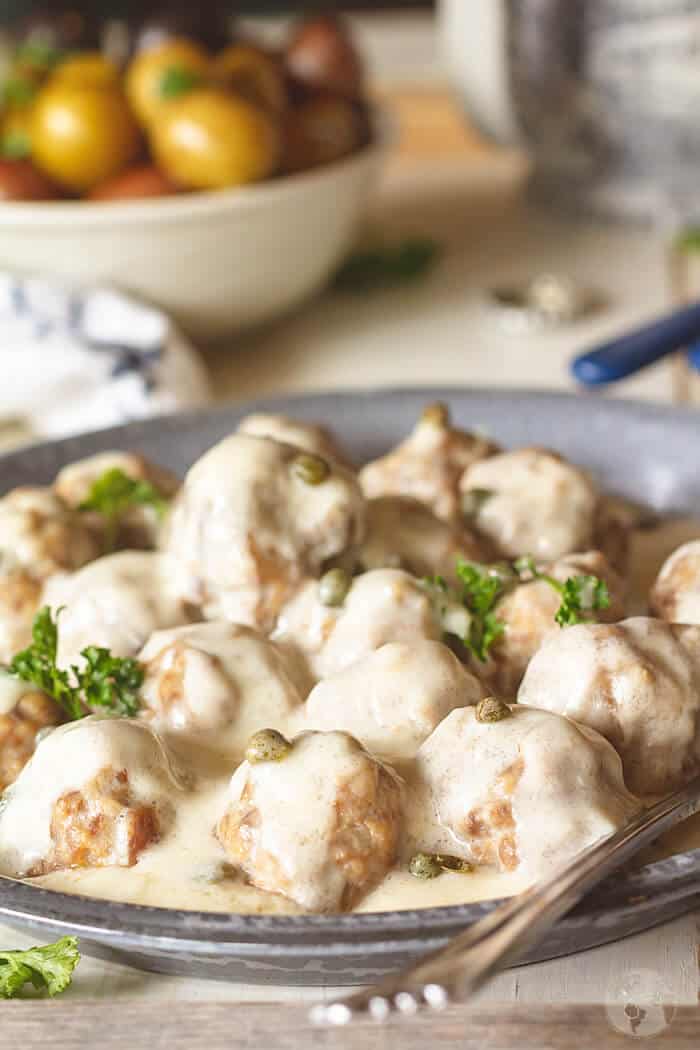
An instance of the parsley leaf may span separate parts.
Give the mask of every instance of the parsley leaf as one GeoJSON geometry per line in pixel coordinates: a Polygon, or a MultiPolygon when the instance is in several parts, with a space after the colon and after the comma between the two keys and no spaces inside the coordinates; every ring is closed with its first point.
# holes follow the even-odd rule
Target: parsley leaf
{"type": "Polygon", "coordinates": [[[120,519],[135,506],[151,506],[161,518],[168,509],[168,502],[150,482],[132,478],[119,468],[110,468],[93,482],[87,497],[77,508],[81,511],[91,511],[100,513],[107,521],[107,545],[110,550],[114,547],[120,519]]]}
{"type": "Polygon", "coordinates": [[[337,272],[334,281],[335,287],[340,290],[355,293],[362,293],[413,281],[425,275],[432,268],[439,254],[439,245],[431,239],[415,237],[404,240],[396,245],[382,246],[361,250],[349,256],[337,272]]]}
{"type": "Polygon", "coordinates": [[[562,627],[578,624],[590,619],[593,612],[608,608],[611,600],[607,583],[594,575],[580,575],[566,580],[561,589],[562,602],[555,618],[558,625],[562,627]]]}
{"type": "Polygon", "coordinates": [[[562,582],[538,570],[535,560],[528,555],[509,562],[484,565],[459,559],[456,570],[461,586],[461,592],[452,592],[441,575],[424,580],[432,595],[433,602],[445,633],[456,635],[481,663],[487,662],[491,647],[505,631],[505,623],[497,616],[497,607],[502,598],[516,586],[540,580],[550,585],[562,598],[554,620],[561,628],[589,621],[596,611],[607,608],[610,604],[610,595],[606,582],[593,575],[573,576],[562,582]]]}
{"type": "Polygon", "coordinates": [[[36,614],[32,628],[32,645],[15,655],[9,665],[9,672],[24,681],[34,685],[53,698],[64,711],[70,720],[81,718],[86,714],[78,692],[71,682],[69,672],[56,666],[56,660],[58,644],[58,617],[63,609],[59,608],[54,619],[50,608],[46,605],[36,614]]]}
{"type": "Polygon", "coordinates": [[[504,631],[504,623],[496,617],[495,608],[508,587],[508,581],[496,567],[492,568],[459,559],[457,566],[457,575],[462,585],[461,601],[472,615],[468,634],[463,638],[463,642],[479,661],[486,662],[491,647],[504,631]]]}
{"type": "Polygon", "coordinates": [[[81,958],[76,937],[66,936],[51,944],[41,947],[34,947],[24,950],[0,951],[0,999],[10,999],[16,997],[28,983],[38,990],[44,990],[52,997],[62,992],[71,984],[73,972],[81,958]]]}
{"type": "Polygon", "coordinates": [[[81,667],[73,666],[68,670],[56,667],[58,643],[58,619],[62,610],[58,609],[54,618],[50,607],[43,607],[36,616],[32,628],[32,644],[15,656],[9,665],[9,672],[22,680],[35,685],[54,699],[70,720],[77,720],[89,714],[91,708],[101,708],[114,715],[129,717],[137,713],[139,706],[138,692],[144,678],[142,666],[135,659],[114,657],[108,649],[90,645],[81,651],[84,663],[81,667]]]}
{"type": "Polygon", "coordinates": [[[130,717],[137,713],[139,706],[138,690],[143,682],[143,670],[136,660],[128,658],[115,658],[107,648],[89,646],[80,653],[86,662],[82,668],[73,668],[84,702],[91,708],[103,708],[115,715],[130,717]]]}
{"type": "Polygon", "coordinates": [[[611,599],[608,587],[605,581],[594,575],[582,574],[570,577],[562,582],[547,574],[539,571],[534,560],[529,556],[514,561],[514,568],[522,580],[543,580],[561,595],[561,603],[555,617],[555,622],[561,627],[571,626],[595,619],[592,614],[610,606],[611,599]]]}
{"type": "Polygon", "coordinates": [[[203,77],[195,71],[182,66],[173,65],[165,69],[158,85],[158,93],[161,98],[168,99],[177,98],[204,84],[203,77]]]}

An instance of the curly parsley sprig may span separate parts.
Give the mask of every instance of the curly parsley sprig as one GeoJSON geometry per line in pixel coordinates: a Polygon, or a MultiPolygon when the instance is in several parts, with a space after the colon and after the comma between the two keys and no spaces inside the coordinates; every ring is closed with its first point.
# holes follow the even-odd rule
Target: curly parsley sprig
{"type": "Polygon", "coordinates": [[[32,985],[34,989],[45,992],[52,997],[65,991],[71,983],[74,970],[81,958],[76,937],[67,936],[49,945],[21,950],[0,951],[0,999],[10,999],[18,997],[26,985],[32,985]]]}
{"type": "Polygon", "coordinates": [[[457,564],[456,573],[461,586],[453,592],[443,577],[437,576],[425,580],[446,633],[459,637],[467,649],[482,663],[487,661],[492,646],[505,631],[505,624],[497,615],[498,604],[514,587],[540,580],[550,585],[562,598],[554,619],[561,628],[594,619],[594,613],[611,605],[609,592],[606,582],[593,575],[573,576],[562,582],[548,574],[539,571],[533,557],[521,557],[514,561],[485,565],[460,559],[457,564]]]}
{"type": "Polygon", "coordinates": [[[78,510],[96,512],[102,515],[106,523],[107,545],[110,550],[114,547],[121,519],[133,508],[139,506],[151,506],[160,517],[164,517],[170,503],[154,485],[145,480],[134,479],[119,468],[111,468],[98,477],[93,483],[87,496],[79,505],[78,510]]]}
{"type": "Polygon", "coordinates": [[[555,622],[561,627],[571,626],[594,619],[594,614],[609,607],[611,602],[609,589],[605,581],[592,574],[582,574],[570,577],[563,581],[559,581],[550,575],[539,571],[534,560],[530,557],[517,559],[514,563],[514,568],[524,583],[530,580],[542,580],[550,585],[561,597],[561,603],[555,617],[555,622]]]}
{"type": "Polygon", "coordinates": [[[58,644],[58,621],[62,608],[58,609],[54,615],[49,607],[45,606],[37,614],[32,625],[32,644],[13,658],[8,667],[9,673],[39,688],[53,698],[71,721],[84,717],[97,708],[114,715],[128,717],[135,715],[139,707],[139,691],[144,675],[140,664],[134,659],[114,657],[108,649],[96,646],[89,646],[80,652],[85,664],[67,669],[58,667],[56,663],[58,644]]]}

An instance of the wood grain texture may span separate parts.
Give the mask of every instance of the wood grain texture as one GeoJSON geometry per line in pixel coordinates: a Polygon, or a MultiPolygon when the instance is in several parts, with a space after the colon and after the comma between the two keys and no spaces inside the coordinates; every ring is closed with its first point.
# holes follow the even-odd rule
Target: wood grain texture
{"type": "MultiPolygon", "coordinates": [[[[117,1003],[3,1003],[1,1027],[3,1046],[29,1048],[49,1047],[53,1050],[71,1050],[99,1045],[102,1050],[134,1050],[182,1047],[191,1050],[370,1050],[387,1050],[400,1044],[402,1050],[440,1050],[447,1047],[465,1050],[505,1050],[509,1048],[545,1050],[604,1050],[631,1045],[630,1037],[643,1035],[643,1030],[622,1027],[635,1019],[612,1015],[602,1006],[497,1006],[450,1009],[441,1014],[397,1021],[383,1028],[368,1024],[346,1029],[316,1029],[309,1024],[305,1009],[275,1006],[250,1006],[210,1003],[198,1005],[195,1012],[189,1003],[154,1005],[133,1003],[127,1011],[117,1003]]],[[[697,1050],[700,1033],[700,1011],[696,1008],[658,1008],[659,1014],[649,1022],[658,1030],[646,1044],[668,1050],[697,1050]]]]}

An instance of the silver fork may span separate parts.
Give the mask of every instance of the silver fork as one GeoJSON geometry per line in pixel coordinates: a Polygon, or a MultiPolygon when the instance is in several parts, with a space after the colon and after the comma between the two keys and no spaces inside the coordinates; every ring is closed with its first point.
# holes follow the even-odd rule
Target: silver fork
{"type": "Polygon", "coordinates": [[[699,775],[682,789],[635,817],[623,827],[588,847],[552,875],[500,906],[439,949],[399,973],[366,990],[332,1003],[315,1005],[310,1012],[311,1021],[320,1024],[343,1025],[368,1016],[379,1023],[396,1013],[412,1015],[423,1009],[441,1009],[453,1001],[466,1001],[496,973],[513,961],[521,952],[541,939],[550,927],[576,904],[587,892],[664,831],[700,810],[700,779],[699,775]]]}

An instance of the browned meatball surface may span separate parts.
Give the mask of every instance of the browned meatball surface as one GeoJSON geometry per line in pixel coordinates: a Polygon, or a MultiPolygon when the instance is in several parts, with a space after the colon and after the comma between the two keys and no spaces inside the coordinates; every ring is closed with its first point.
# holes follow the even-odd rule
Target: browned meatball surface
{"type": "Polygon", "coordinates": [[[428,407],[410,435],[388,454],[366,465],[360,472],[360,482],[367,497],[371,499],[390,495],[407,497],[421,501],[438,517],[448,521],[461,521],[463,516],[459,484],[461,476],[471,465],[497,452],[498,446],[483,436],[466,432],[452,426],[445,406],[438,404],[428,407]]]}
{"type": "Polygon", "coordinates": [[[386,874],[396,855],[401,819],[401,793],[398,780],[390,770],[369,756],[353,738],[340,732],[322,733],[312,732],[297,737],[287,754],[279,761],[244,762],[232,778],[227,809],[218,824],[217,835],[228,856],[258,888],[287,896],[308,910],[321,912],[347,910],[386,874]]]}

